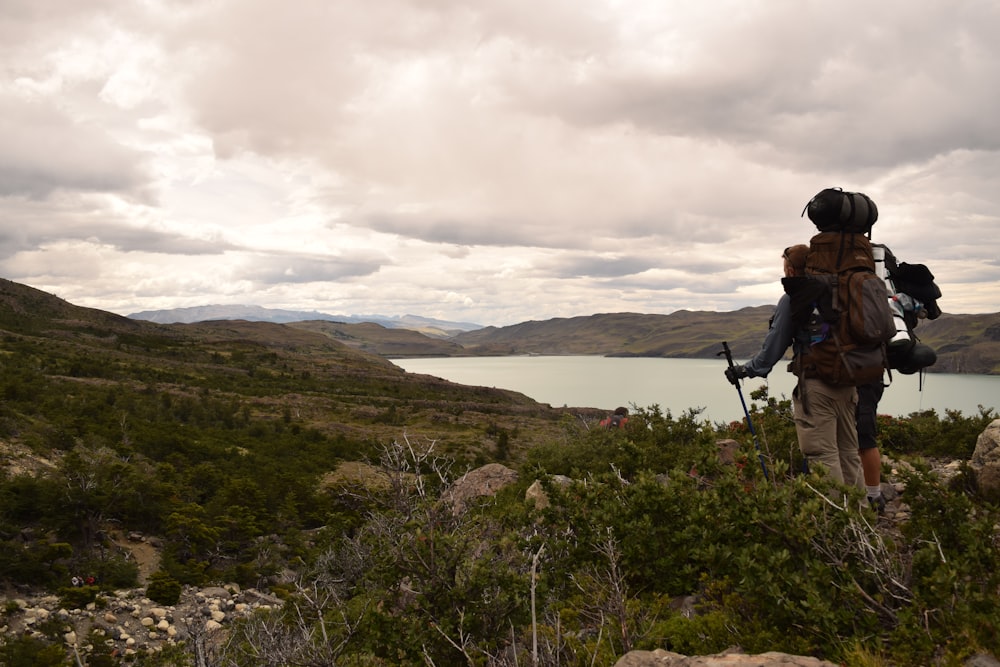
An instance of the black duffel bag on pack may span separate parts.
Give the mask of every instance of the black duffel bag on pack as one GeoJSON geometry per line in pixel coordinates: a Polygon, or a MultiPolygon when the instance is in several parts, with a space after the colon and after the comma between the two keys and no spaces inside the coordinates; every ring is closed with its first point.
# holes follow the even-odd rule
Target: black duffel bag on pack
{"type": "Polygon", "coordinates": [[[870,197],[862,193],[846,192],[839,188],[827,188],[818,193],[808,202],[803,211],[821,232],[845,232],[868,233],[878,218],[877,207],[870,197]]]}

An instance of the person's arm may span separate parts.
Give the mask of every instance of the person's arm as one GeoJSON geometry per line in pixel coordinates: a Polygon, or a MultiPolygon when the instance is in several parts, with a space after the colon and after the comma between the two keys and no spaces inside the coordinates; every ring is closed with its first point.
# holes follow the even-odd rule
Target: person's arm
{"type": "Polygon", "coordinates": [[[785,294],[779,299],[769,329],[758,354],[741,367],[743,372],[740,377],[766,377],[792,344],[794,335],[794,326],[792,321],[789,295],[785,294]]]}

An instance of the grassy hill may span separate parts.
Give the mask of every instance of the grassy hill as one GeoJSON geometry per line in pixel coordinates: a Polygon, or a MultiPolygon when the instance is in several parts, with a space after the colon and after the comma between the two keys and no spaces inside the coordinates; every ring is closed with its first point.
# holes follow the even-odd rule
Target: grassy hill
{"type": "Polygon", "coordinates": [[[766,330],[771,307],[754,307],[730,313],[680,311],[667,315],[624,313],[609,313],[573,318],[556,318],[544,321],[533,321],[501,328],[490,327],[460,334],[453,339],[469,352],[483,354],[587,354],[617,356],[644,356],[701,358],[714,356],[721,348],[721,341],[728,340],[734,350],[756,350],[766,330]]]}
{"type": "MultiPolygon", "coordinates": [[[[737,359],[748,359],[760,349],[773,310],[773,306],[756,306],[730,312],[680,311],[669,314],[609,313],[526,322],[504,327],[489,327],[460,333],[449,339],[434,338],[407,329],[388,329],[377,324],[345,324],[317,321],[292,323],[288,326],[321,333],[352,348],[387,357],[541,355],[585,355],[687,358],[713,358],[721,349],[721,341],[727,341],[737,359]]],[[[927,372],[1000,374],[1000,314],[946,314],[933,321],[922,320],[915,329],[918,338],[938,351],[938,361],[927,372]]]]}
{"type": "Polygon", "coordinates": [[[290,327],[323,334],[351,348],[387,357],[436,356],[456,356],[464,353],[463,347],[454,341],[443,339],[436,334],[400,328],[389,328],[377,323],[341,323],[317,320],[288,323],[290,327]]]}
{"type": "MultiPolygon", "coordinates": [[[[349,347],[385,357],[456,356],[495,356],[523,354],[711,358],[720,350],[722,341],[727,341],[738,359],[748,358],[757,352],[766,333],[773,306],[756,306],[729,312],[679,311],[669,314],[609,313],[526,322],[504,327],[467,328],[473,325],[461,325],[445,330],[439,323],[412,315],[388,324],[382,321],[362,322],[338,322],[323,318],[295,321],[275,319],[292,316],[292,312],[257,309],[271,318],[257,314],[247,320],[282,322],[294,327],[323,334],[349,347]]],[[[979,315],[945,314],[935,321],[922,321],[916,330],[920,339],[937,350],[940,359],[928,372],[1000,374],[1000,313],[979,315]]],[[[161,311],[165,316],[176,311],[161,311]]]]}
{"type": "MultiPolygon", "coordinates": [[[[714,357],[721,348],[721,341],[727,341],[737,358],[748,358],[757,352],[766,333],[773,306],[759,306],[728,312],[678,311],[668,315],[624,313],[611,313],[582,317],[532,321],[501,328],[489,327],[456,335],[453,340],[461,345],[465,354],[564,354],[704,358],[714,357]]],[[[977,315],[944,314],[936,320],[920,322],[915,331],[920,339],[938,350],[938,361],[928,372],[1000,374],[1000,313],[977,315]]]]}
{"type": "Polygon", "coordinates": [[[417,354],[421,348],[449,354],[459,347],[406,330],[388,330],[373,324],[340,325],[329,322],[308,322],[289,325],[265,322],[225,321],[159,325],[73,305],[56,297],[21,284],[0,279],[0,384],[7,430],[24,442],[44,443],[69,430],[76,439],[90,437],[92,431],[108,431],[130,411],[117,402],[126,393],[132,403],[148,401],[151,405],[137,405],[133,412],[162,411],[162,405],[218,405],[247,424],[282,424],[344,441],[344,448],[362,451],[373,444],[397,438],[404,422],[414,437],[436,437],[441,448],[461,458],[477,458],[495,448],[498,432],[517,434],[508,441],[515,452],[551,432],[563,414],[513,391],[453,384],[430,376],[409,374],[369,349],[398,354],[417,354]],[[64,396],[58,410],[42,414],[26,404],[37,391],[64,396]],[[110,404],[95,414],[103,423],[74,427],[58,422],[80,423],[89,403],[110,404]]]}

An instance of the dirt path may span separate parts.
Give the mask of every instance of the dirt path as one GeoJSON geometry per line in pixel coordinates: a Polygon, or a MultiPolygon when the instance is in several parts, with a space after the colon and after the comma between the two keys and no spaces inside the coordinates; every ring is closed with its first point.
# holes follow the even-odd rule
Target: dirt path
{"type": "Polygon", "coordinates": [[[146,541],[137,541],[131,540],[119,533],[113,533],[108,535],[113,543],[124,551],[130,553],[137,564],[138,570],[139,583],[145,585],[149,580],[149,576],[159,568],[160,556],[159,550],[146,541]]]}

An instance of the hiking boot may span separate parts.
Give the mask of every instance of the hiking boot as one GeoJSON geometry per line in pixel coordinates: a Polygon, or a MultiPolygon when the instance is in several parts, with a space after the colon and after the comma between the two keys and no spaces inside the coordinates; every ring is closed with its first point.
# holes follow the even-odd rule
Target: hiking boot
{"type": "Polygon", "coordinates": [[[884,514],[886,505],[886,501],[884,496],[881,493],[877,498],[868,497],[869,503],[873,510],[879,515],[884,514]]]}

